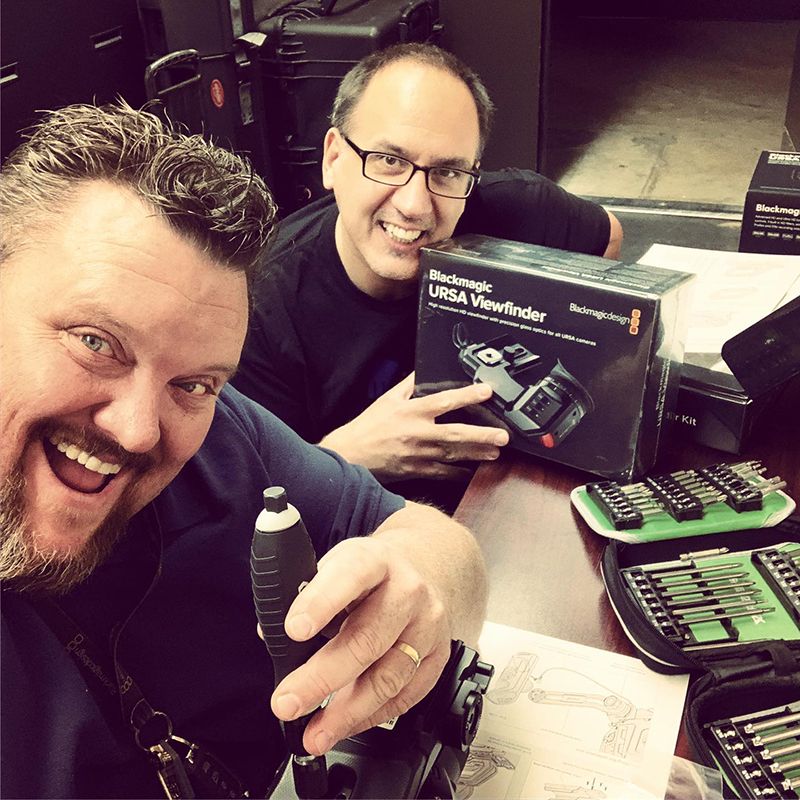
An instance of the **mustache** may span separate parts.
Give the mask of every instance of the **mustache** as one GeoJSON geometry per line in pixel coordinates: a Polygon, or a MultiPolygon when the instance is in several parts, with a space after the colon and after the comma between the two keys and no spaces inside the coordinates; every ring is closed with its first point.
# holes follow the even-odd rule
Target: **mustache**
{"type": "Polygon", "coordinates": [[[127,469],[139,472],[143,472],[155,465],[155,457],[152,451],[147,453],[132,453],[128,451],[107,435],[95,427],[87,425],[83,426],[67,425],[53,421],[45,421],[38,426],[35,434],[40,437],[48,439],[53,436],[65,440],[83,450],[93,453],[100,453],[105,461],[111,461],[127,469]]]}

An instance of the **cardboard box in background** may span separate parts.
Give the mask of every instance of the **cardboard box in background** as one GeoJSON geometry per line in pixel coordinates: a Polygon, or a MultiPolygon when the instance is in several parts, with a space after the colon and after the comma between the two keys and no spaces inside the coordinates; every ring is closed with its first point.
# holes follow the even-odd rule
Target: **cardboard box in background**
{"type": "Polygon", "coordinates": [[[739,245],[739,252],[786,254],[800,255],[800,153],[771,151],[763,151],[758,161],[745,199],[739,245]]]}
{"type": "Polygon", "coordinates": [[[455,415],[469,422],[507,427],[513,447],[614,480],[628,481],[640,477],[653,465],[665,433],[668,412],[674,411],[686,323],[683,298],[691,276],[680,272],[636,265],[471,234],[421,250],[421,281],[416,354],[416,395],[422,395],[479,381],[490,383],[496,391],[489,402],[455,415]]]}

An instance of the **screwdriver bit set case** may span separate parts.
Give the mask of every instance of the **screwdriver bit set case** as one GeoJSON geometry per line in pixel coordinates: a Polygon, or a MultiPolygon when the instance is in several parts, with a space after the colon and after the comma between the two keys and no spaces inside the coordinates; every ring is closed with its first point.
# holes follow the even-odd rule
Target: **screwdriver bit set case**
{"type": "Polygon", "coordinates": [[[600,569],[612,607],[643,663],[660,673],[692,673],[685,711],[686,730],[697,760],[722,771],[725,798],[800,798],[800,516],[794,514],[773,527],[705,534],[636,544],[611,540],[604,551],[600,569]]]}

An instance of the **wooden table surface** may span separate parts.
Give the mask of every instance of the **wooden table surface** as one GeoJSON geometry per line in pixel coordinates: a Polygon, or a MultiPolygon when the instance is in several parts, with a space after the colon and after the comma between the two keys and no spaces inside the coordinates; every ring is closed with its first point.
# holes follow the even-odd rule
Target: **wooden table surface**
{"type": "MultiPolygon", "coordinates": [[[[568,497],[571,489],[595,479],[589,474],[532,456],[506,451],[498,461],[480,466],[454,516],[474,532],[486,557],[490,586],[488,619],[557,638],[630,655],[635,654],[608,602],[600,573],[601,554],[608,540],[591,531],[572,507],[568,497]]],[[[786,493],[800,502],[800,381],[794,381],[779,399],[767,417],[760,420],[756,435],[739,456],[690,444],[676,438],[669,443],[651,474],[759,457],[766,466],[768,476],[779,475],[787,480],[786,493]]],[[[675,753],[694,761],[682,730],[675,753]]]]}

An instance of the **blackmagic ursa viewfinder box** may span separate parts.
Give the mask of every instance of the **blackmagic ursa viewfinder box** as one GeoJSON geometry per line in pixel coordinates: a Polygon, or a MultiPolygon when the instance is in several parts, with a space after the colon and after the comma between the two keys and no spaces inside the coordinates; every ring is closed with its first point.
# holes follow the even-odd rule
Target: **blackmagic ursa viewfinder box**
{"type": "Polygon", "coordinates": [[[685,289],[693,276],[682,272],[638,265],[471,234],[421,250],[421,279],[416,355],[416,394],[420,396],[472,382],[489,382],[495,393],[483,406],[455,413],[463,421],[507,427],[515,448],[616,480],[636,479],[653,465],[676,399],[685,333],[685,289]]]}

